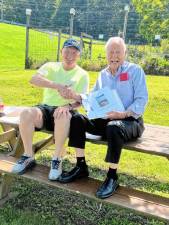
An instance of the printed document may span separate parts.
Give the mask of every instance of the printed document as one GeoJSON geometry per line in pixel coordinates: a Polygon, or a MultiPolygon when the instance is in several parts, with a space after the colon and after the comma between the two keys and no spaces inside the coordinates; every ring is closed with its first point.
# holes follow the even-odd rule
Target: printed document
{"type": "Polygon", "coordinates": [[[104,118],[106,117],[108,112],[114,111],[119,112],[124,112],[125,110],[122,102],[116,90],[114,89],[112,89],[112,90],[107,87],[106,87],[94,92],[92,92],[88,95],[83,96],[82,103],[84,107],[87,112],[87,115],[89,119],[104,118]]]}

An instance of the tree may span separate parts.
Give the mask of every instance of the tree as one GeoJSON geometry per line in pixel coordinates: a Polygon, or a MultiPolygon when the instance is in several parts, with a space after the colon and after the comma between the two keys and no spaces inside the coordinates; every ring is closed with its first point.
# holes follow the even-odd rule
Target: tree
{"type": "Polygon", "coordinates": [[[141,22],[140,23],[140,32],[148,41],[152,42],[154,39],[155,35],[161,35],[162,38],[168,38],[169,36],[169,25],[168,27],[169,21],[169,1],[167,0],[152,0],[154,1],[146,0],[132,0],[134,6],[136,10],[140,15],[141,22]]]}

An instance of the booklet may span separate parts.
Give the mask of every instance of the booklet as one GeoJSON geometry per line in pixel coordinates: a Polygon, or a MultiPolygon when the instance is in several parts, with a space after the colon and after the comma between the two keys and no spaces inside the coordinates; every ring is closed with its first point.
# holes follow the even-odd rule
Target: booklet
{"type": "Polygon", "coordinates": [[[116,90],[114,89],[112,89],[112,90],[107,87],[106,87],[94,92],[92,92],[87,96],[88,95],[83,96],[82,102],[83,106],[87,112],[87,115],[89,119],[104,118],[107,116],[107,113],[112,111],[123,112],[125,111],[123,104],[116,90]]]}

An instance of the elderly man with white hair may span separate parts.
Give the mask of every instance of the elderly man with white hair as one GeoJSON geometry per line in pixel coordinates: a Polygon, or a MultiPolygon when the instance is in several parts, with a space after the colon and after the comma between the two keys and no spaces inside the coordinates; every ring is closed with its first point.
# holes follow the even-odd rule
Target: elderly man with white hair
{"type": "MultiPolygon", "coordinates": [[[[106,118],[102,118],[89,120],[85,115],[77,114],[72,116],[71,121],[69,137],[69,146],[76,148],[77,164],[72,170],[61,175],[59,181],[63,183],[67,183],[83,177],[87,177],[89,175],[88,168],[86,164],[84,151],[86,138],[85,133],[88,132],[95,135],[100,135],[107,141],[108,145],[105,161],[109,164],[109,167],[106,178],[102,185],[97,189],[96,196],[99,198],[106,198],[112,195],[118,187],[118,181],[117,170],[122,150],[124,143],[140,137],[144,130],[144,126],[142,116],[144,112],[146,104],[147,104],[148,96],[145,78],[145,74],[142,68],[136,64],[125,61],[126,51],[126,46],[123,39],[119,37],[112,37],[107,41],[106,46],[105,45],[108,64],[106,68],[101,71],[93,89],[95,91],[105,87],[116,90],[124,106],[125,110],[124,112],[119,112],[113,111],[108,113],[106,118]]],[[[71,98],[75,99],[77,101],[81,102],[81,95],[72,92],[71,98]]]]}

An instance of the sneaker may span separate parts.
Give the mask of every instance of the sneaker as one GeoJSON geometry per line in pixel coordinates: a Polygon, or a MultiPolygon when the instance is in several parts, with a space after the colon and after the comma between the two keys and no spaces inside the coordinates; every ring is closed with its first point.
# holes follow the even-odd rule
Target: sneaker
{"type": "Polygon", "coordinates": [[[22,155],[21,157],[16,163],[13,167],[12,170],[12,172],[20,175],[24,174],[28,169],[32,169],[36,164],[36,161],[32,158],[31,157],[22,155]]]}
{"type": "Polygon", "coordinates": [[[51,167],[48,178],[50,179],[48,180],[53,180],[51,181],[57,180],[62,173],[62,160],[56,159],[57,160],[52,160],[51,163],[51,167]]]}

